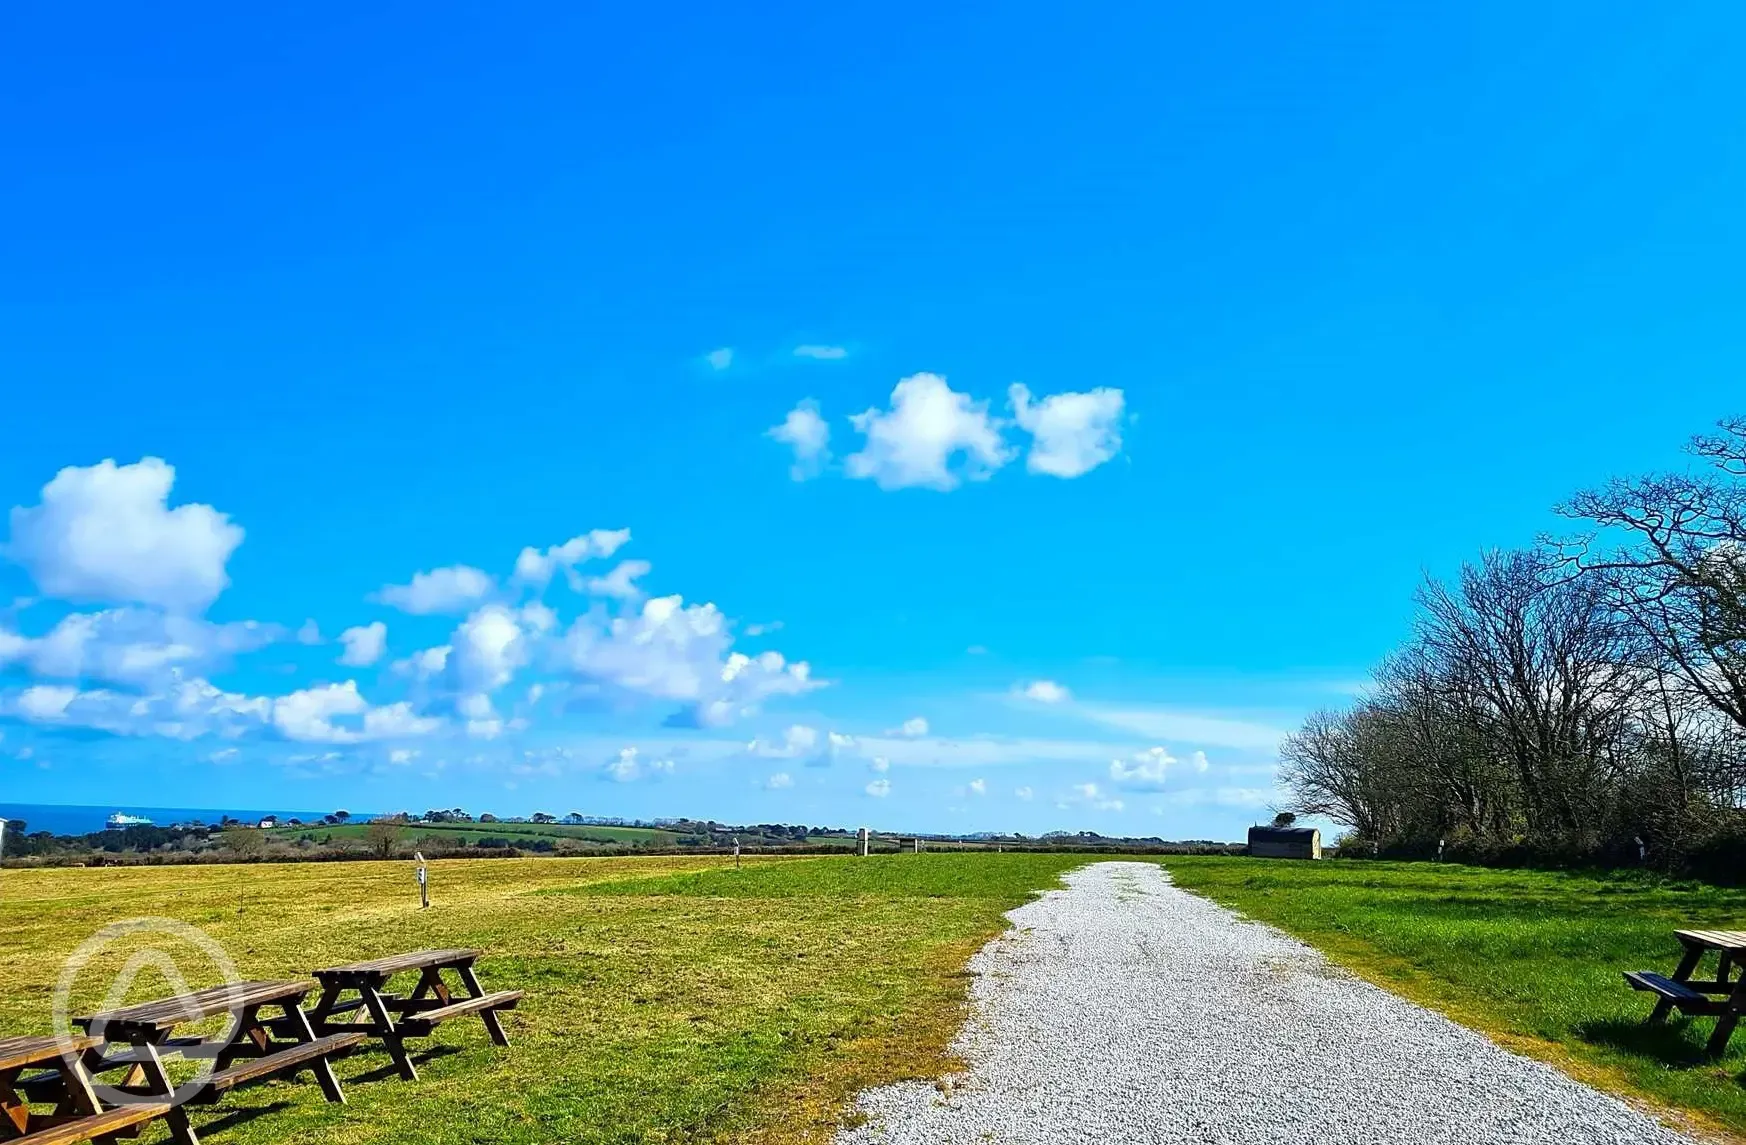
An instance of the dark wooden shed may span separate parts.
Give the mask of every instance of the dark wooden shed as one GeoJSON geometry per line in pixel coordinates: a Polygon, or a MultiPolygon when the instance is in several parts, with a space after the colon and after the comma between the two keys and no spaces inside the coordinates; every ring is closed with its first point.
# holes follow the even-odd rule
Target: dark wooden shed
{"type": "Polygon", "coordinates": [[[1317,859],[1322,858],[1319,828],[1253,826],[1248,831],[1248,848],[1250,856],[1274,858],[1317,859]]]}

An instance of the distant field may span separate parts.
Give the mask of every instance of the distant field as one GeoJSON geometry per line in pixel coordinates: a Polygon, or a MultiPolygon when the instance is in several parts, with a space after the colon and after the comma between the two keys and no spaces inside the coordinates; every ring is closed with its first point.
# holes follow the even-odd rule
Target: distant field
{"type": "Polygon", "coordinates": [[[1443,1012],[1520,1052],[1552,1061],[1586,1081],[1688,1113],[1702,1126],[1746,1138],[1746,1027],[1737,1032],[1723,1062],[1705,1062],[1701,1052],[1713,1021],[1679,1019],[1660,1032],[1641,1027],[1652,1001],[1626,988],[1619,972],[1634,969],[1672,970],[1679,954],[1674,928],[1746,929],[1746,891],[1622,874],[1611,876],[1479,869],[1455,865],[1328,861],[1320,863],[1180,856],[1164,861],[1178,885],[1297,935],[1365,977],[1443,1012]]]}
{"type": "MultiPolygon", "coordinates": [[[[403,827],[403,839],[409,843],[430,839],[475,843],[481,838],[506,838],[512,841],[537,838],[562,839],[668,847],[676,845],[679,836],[672,832],[649,828],[583,825],[515,823],[474,823],[442,824],[412,823],[403,827]]],[[[340,825],[310,825],[272,829],[268,834],[283,840],[309,839],[316,842],[364,838],[366,824],[347,823],[340,825]]]]}
{"type": "MultiPolygon", "coordinates": [[[[312,1085],[278,1083],[238,1091],[221,1104],[193,1111],[195,1127],[219,1144],[318,1141],[326,1145],[460,1145],[479,1142],[756,1143],[827,1141],[850,1094],[865,1085],[944,1072],[943,1049],[961,1021],[965,958],[1004,926],[1001,916],[1087,857],[981,854],[746,859],[739,871],[724,857],[443,860],[430,864],[434,907],[420,912],[408,862],[0,870],[0,958],[9,988],[0,994],[0,1036],[48,1032],[54,984],[68,955],[98,928],[117,919],[162,915],[194,924],[223,945],[245,977],[300,977],[316,966],[424,947],[479,946],[491,952],[479,965],[488,988],[525,988],[528,1000],[508,1021],[513,1047],[495,1051],[476,1022],[445,1025],[433,1042],[453,1051],[426,1060],[419,1083],[364,1077],[383,1069],[387,1056],[374,1048],[338,1064],[350,1104],[326,1105],[312,1085]]],[[[132,984],[129,1001],[163,994],[164,983],[148,971],[132,984]]],[[[94,1009],[105,983],[83,979],[75,1008],[94,1009]]],[[[118,949],[92,966],[113,975],[127,952],[118,949]]],[[[156,1145],[165,1135],[156,1127],[140,1140],[156,1145]]]]}

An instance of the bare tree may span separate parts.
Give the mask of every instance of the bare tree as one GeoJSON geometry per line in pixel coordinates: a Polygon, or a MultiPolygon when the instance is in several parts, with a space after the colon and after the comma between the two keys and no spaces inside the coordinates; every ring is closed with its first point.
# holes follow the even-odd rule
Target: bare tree
{"type": "Polygon", "coordinates": [[[391,859],[404,834],[404,821],[388,818],[372,820],[365,825],[364,836],[370,852],[380,859],[391,859]]]}

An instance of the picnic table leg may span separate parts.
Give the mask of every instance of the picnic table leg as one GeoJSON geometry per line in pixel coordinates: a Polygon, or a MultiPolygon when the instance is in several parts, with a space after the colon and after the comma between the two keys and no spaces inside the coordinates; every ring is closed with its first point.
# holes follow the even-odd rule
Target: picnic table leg
{"type": "Polygon", "coordinates": [[[0,1071],[0,1123],[9,1123],[13,1128],[13,1133],[8,1136],[23,1136],[29,1131],[30,1112],[28,1104],[23,1097],[16,1092],[12,1084],[22,1071],[22,1068],[0,1071]]]}
{"type": "Polygon", "coordinates": [[[214,1056],[214,1070],[222,1070],[228,1068],[235,1058],[246,1054],[267,1052],[270,1044],[268,1034],[259,1021],[259,1006],[246,1006],[238,1017],[238,1025],[229,1042],[218,1049],[214,1056]]]}
{"type": "MultiPolygon", "coordinates": [[[[1687,982],[1701,960],[1705,951],[1701,945],[1687,944],[1680,962],[1672,975],[1672,979],[1677,982],[1687,982]]],[[[1665,1020],[1673,1008],[1672,999],[1660,998],[1646,1020],[1645,1025],[1653,1025],[1665,1020]]]]}
{"type": "MultiPolygon", "coordinates": [[[[481,1016],[492,1042],[501,1047],[507,1047],[509,1043],[496,1010],[483,1010],[481,1016]]],[[[482,997],[484,992],[472,964],[463,964],[455,968],[471,997],[482,997]]]]}
{"type": "Polygon", "coordinates": [[[329,984],[324,986],[322,993],[309,1016],[317,1033],[324,1034],[330,1032],[327,1020],[332,1010],[338,1003],[339,997],[343,991],[341,987],[329,984]]]}
{"type": "Polygon", "coordinates": [[[1739,1021],[1742,1013],[1746,1011],[1746,974],[1735,987],[1728,999],[1728,1006],[1718,1017],[1705,1051],[1712,1057],[1719,1058],[1725,1053],[1731,1036],[1739,1021]]]}
{"type": "MultiPolygon", "coordinates": [[[[327,1100],[332,1103],[346,1104],[346,1099],[334,1074],[329,1060],[326,1056],[315,1059],[309,1066],[327,1100]]],[[[284,1003],[284,1014],[295,1041],[301,1043],[315,1040],[315,1034],[307,1016],[295,1000],[289,1000],[284,1003]]]]}
{"type": "Polygon", "coordinates": [[[409,1002],[418,1002],[428,993],[433,993],[441,1005],[447,1005],[452,1000],[449,988],[442,980],[439,968],[427,967],[421,971],[420,979],[408,998],[409,1002]]]}
{"type": "Polygon", "coordinates": [[[373,983],[366,983],[360,987],[360,993],[366,1008],[376,1022],[379,1034],[384,1042],[402,1078],[411,1081],[419,1080],[416,1068],[406,1049],[404,1040],[396,1031],[393,1019],[379,991],[373,983]]]}
{"type": "MultiPolygon", "coordinates": [[[[155,1044],[146,1039],[134,1043],[136,1053],[140,1055],[139,1066],[153,1095],[171,1096],[175,1091],[155,1044]]],[[[172,1106],[164,1119],[169,1129],[171,1140],[179,1145],[200,1145],[183,1106],[177,1104],[172,1106]]]]}

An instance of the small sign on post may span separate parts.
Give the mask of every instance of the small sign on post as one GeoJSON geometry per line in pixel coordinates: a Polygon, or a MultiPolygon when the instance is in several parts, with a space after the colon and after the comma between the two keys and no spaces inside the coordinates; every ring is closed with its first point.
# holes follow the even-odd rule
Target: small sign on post
{"type": "Polygon", "coordinates": [[[415,878],[418,885],[421,902],[421,909],[427,909],[430,905],[428,889],[428,873],[425,859],[421,852],[415,852],[415,878]]]}
{"type": "Polygon", "coordinates": [[[740,870],[741,862],[741,847],[739,839],[735,836],[733,842],[733,851],[735,862],[735,868],[740,870]]]}

